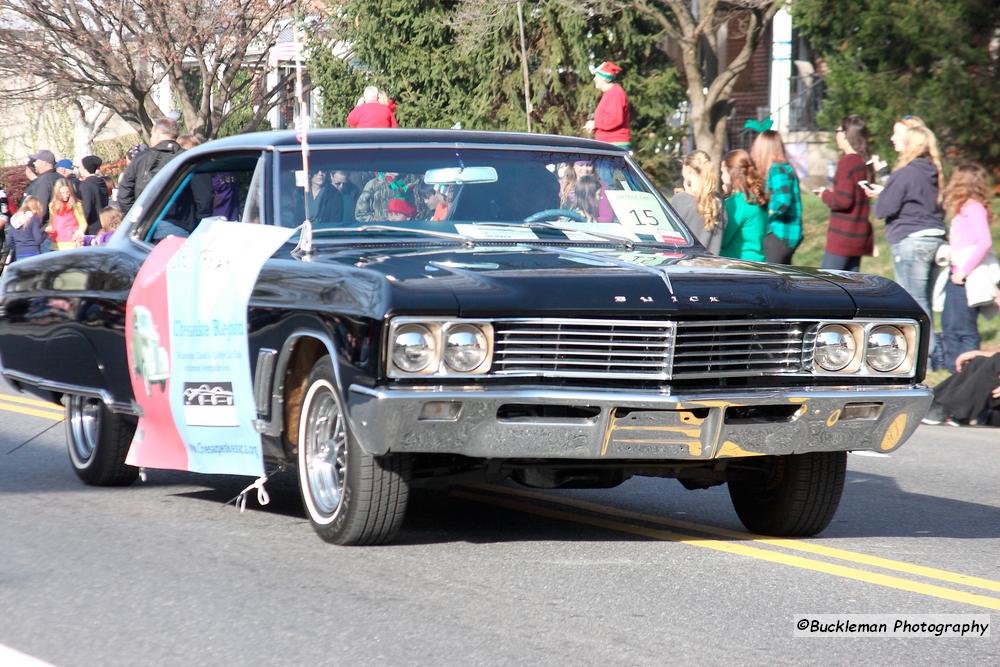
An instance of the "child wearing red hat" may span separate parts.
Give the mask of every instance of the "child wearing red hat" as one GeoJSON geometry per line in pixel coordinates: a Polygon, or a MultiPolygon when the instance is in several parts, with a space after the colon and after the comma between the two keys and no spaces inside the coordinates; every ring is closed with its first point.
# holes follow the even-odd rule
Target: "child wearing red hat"
{"type": "Polygon", "coordinates": [[[630,109],[625,91],[615,80],[623,70],[611,61],[606,61],[594,70],[594,86],[603,93],[595,110],[593,119],[585,124],[586,131],[594,133],[595,139],[615,144],[626,149],[630,148],[631,137],[630,132],[630,109]]]}
{"type": "Polygon", "coordinates": [[[414,205],[404,197],[394,197],[388,200],[387,209],[387,220],[392,221],[407,221],[412,219],[416,214],[416,209],[414,205]]]}

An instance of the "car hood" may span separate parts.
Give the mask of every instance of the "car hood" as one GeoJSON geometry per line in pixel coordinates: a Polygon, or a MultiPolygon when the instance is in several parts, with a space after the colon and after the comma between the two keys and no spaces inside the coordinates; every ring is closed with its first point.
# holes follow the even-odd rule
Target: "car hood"
{"type": "Polygon", "coordinates": [[[577,316],[619,314],[637,315],[671,313],[713,317],[768,317],[792,314],[801,317],[854,317],[858,308],[847,289],[866,289],[865,277],[855,274],[839,274],[832,279],[818,272],[717,257],[694,249],[688,252],[666,252],[663,248],[647,247],[625,250],[604,247],[519,245],[484,245],[473,248],[426,246],[364,248],[337,246],[318,247],[312,261],[345,265],[383,276],[387,284],[387,309],[397,313],[420,312],[431,303],[440,308],[444,291],[452,295],[459,315],[467,317],[542,315],[551,316],[577,316]]]}

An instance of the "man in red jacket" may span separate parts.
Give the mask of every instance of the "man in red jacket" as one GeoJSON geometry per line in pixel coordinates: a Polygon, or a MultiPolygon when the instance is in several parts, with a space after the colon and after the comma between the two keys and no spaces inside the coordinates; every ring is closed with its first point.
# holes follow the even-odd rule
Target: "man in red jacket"
{"type": "Polygon", "coordinates": [[[623,69],[610,61],[604,61],[594,72],[595,87],[603,93],[595,111],[593,119],[585,124],[586,131],[594,133],[595,139],[615,144],[628,149],[631,141],[630,128],[630,112],[626,92],[615,80],[623,69]]]}
{"type": "Polygon", "coordinates": [[[346,118],[347,126],[353,128],[396,128],[398,125],[392,109],[389,105],[380,103],[378,87],[370,86],[364,89],[362,102],[353,109],[346,118]]]}

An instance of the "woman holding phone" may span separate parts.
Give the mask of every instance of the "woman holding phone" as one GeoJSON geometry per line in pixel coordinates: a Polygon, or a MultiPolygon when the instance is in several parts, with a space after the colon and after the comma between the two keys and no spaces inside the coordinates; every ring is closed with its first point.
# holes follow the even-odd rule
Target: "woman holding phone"
{"type": "Polygon", "coordinates": [[[868,165],[868,130],[864,119],[857,115],[848,115],[842,121],[835,134],[836,145],[843,155],[838,162],[832,189],[819,189],[815,191],[830,209],[825,251],[820,268],[851,271],[860,271],[862,256],[871,255],[874,247],[872,226],[869,219],[870,207],[869,197],[866,191],[871,174],[868,165]]]}
{"type": "MultiPolygon", "coordinates": [[[[924,126],[907,127],[898,122],[894,131],[893,142],[899,153],[899,159],[884,188],[878,192],[874,215],[886,220],[886,237],[890,244],[896,282],[906,290],[931,318],[931,295],[936,252],[945,241],[946,233],[941,193],[942,179],[936,148],[937,142],[932,132],[924,126]]],[[[934,350],[936,336],[931,332],[929,349],[934,350]]]]}

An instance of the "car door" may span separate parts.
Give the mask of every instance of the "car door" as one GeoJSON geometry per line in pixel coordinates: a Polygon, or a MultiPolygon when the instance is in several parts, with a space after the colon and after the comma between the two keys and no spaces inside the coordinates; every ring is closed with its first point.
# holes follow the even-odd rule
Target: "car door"
{"type": "Polygon", "coordinates": [[[253,176],[266,170],[267,153],[259,150],[215,152],[201,149],[169,162],[141,195],[118,232],[106,246],[54,252],[12,264],[3,284],[0,324],[0,357],[6,378],[24,385],[55,392],[99,397],[117,410],[132,411],[132,392],[125,350],[125,305],[137,272],[154,245],[169,235],[186,236],[219,203],[215,193],[226,190],[230,212],[237,212],[241,221],[248,212],[260,223],[263,213],[257,205],[245,206],[247,200],[261,201],[260,192],[251,197],[251,185],[262,188],[267,179],[253,176]]]}

